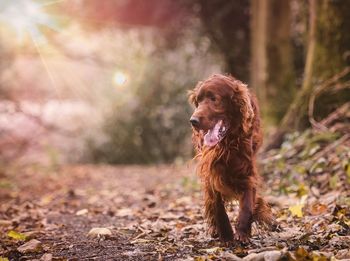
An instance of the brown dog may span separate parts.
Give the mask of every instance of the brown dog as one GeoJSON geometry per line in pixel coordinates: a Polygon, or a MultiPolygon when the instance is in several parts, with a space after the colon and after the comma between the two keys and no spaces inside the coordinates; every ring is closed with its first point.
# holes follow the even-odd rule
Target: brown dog
{"type": "Polygon", "coordinates": [[[256,99],[249,91],[246,85],[230,76],[216,74],[204,81],[199,83],[190,94],[190,101],[196,108],[190,120],[193,128],[193,141],[199,160],[198,173],[203,182],[205,197],[205,214],[212,237],[218,236],[223,241],[227,242],[236,239],[240,241],[248,241],[251,234],[251,224],[255,221],[269,225],[273,222],[270,207],[258,193],[259,179],[256,167],[255,156],[262,142],[259,111],[256,99]],[[233,199],[239,200],[240,208],[235,236],[226,213],[224,202],[233,199]]]}

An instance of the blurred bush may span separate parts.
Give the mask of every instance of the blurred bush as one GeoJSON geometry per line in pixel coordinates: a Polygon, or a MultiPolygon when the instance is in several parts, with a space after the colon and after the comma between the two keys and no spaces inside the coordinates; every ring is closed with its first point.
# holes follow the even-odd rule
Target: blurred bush
{"type": "MultiPolygon", "coordinates": [[[[114,101],[113,110],[106,115],[103,128],[103,132],[105,136],[102,140],[91,139],[87,142],[90,149],[90,156],[93,161],[118,164],[155,163],[171,162],[190,158],[192,154],[191,131],[188,121],[192,110],[187,101],[187,90],[192,89],[198,81],[221,69],[220,61],[213,53],[209,53],[210,43],[209,39],[194,35],[193,30],[183,37],[186,41],[177,40],[176,44],[167,42],[158,43],[157,48],[151,48],[144,60],[145,62],[139,72],[135,71],[122,91],[121,96],[114,101]],[[137,75],[137,80],[132,79],[137,75]],[[125,92],[130,92],[127,96],[125,92]]],[[[129,57],[130,62],[134,61],[136,57],[129,57]]],[[[146,39],[146,46],[151,43],[146,39]]],[[[150,40],[153,45],[155,40],[150,40]]]]}

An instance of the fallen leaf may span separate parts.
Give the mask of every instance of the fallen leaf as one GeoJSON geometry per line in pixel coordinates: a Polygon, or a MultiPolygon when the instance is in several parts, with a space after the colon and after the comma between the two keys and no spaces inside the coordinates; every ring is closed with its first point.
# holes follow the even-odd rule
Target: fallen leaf
{"type": "Polygon", "coordinates": [[[217,254],[223,250],[222,248],[218,247],[212,247],[214,248],[204,249],[202,250],[209,254],[217,254]]]}
{"type": "Polygon", "coordinates": [[[125,217],[134,215],[133,214],[133,213],[132,209],[128,208],[121,208],[123,209],[119,209],[116,214],[116,216],[121,217],[125,217]]]}
{"type": "Polygon", "coordinates": [[[337,175],[333,175],[335,176],[330,177],[329,181],[329,185],[332,190],[336,189],[337,186],[339,182],[339,179],[337,175]]]}
{"type": "Polygon", "coordinates": [[[296,216],[300,218],[303,217],[303,213],[302,210],[304,206],[303,204],[299,204],[289,207],[289,210],[293,216],[296,216]]]}
{"type": "Polygon", "coordinates": [[[0,226],[10,226],[12,223],[12,221],[8,220],[0,220],[0,226]]]}
{"type": "Polygon", "coordinates": [[[348,249],[341,249],[343,250],[339,250],[335,257],[338,259],[350,259],[350,250],[348,249]]]}
{"type": "Polygon", "coordinates": [[[11,238],[12,238],[16,240],[26,240],[27,238],[27,236],[21,233],[17,232],[13,230],[11,230],[6,234],[11,238]]]}
{"type": "Polygon", "coordinates": [[[52,202],[53,198],[53,196],[51,195],[47,195],[43,197],[42,196],[40,203],[42,205],[47,205],[52,202]]]}
{"type": "Polygon", "coordinates": [[[136,239],[130,242],[132,244],[143,244],[151,242],[153,242],[153,240],[144,239],[140,238],[136,239]]]}
{"type": "Polygon", "coordinates": [[[308,191],[307,186],[306,188],[305,184],[301,183],[302,184],[299,184],[297,191],[297,196],[300,197],[307,195],[308,191]]]}
{"type": "Polygon", "coordinates": [[[305,248],[301,247],[297,247],[299,248],[295,251],[295,255],[299,258],[302,259],[306,259],[304,258],[308,257],[308,252],[305,248]]]}
{"type": "Polygon", "coordinates": [[[161,219],[168,221],[171,220],[178,220],[180,216],[178,215],[176,215],[172,213],[168,212],[168,213],[161,215],[160,218],[161,219]]]}
{"type": "Polygon", "coordinates": [[[310,208],[310,213],[313,215],[319,215],[323,214],[327,212],[327,206],[323,204],[317,203],[313,204],[310,208]]]}
{"type": "Polygon", "coordinates": [[[299,218],[303,217],[303,212],[302,210],[305,205],[306,199],[307,199],[307,195],[303,195],[305,196],[302,196],[298,204],[294,205],[289,207],[289,210],[293,216],[299,217],[299,218]]]}

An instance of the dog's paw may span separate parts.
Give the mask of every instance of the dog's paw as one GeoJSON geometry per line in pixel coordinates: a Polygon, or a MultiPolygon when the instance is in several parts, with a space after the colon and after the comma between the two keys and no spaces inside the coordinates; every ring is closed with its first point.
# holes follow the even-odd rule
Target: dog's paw
{"type": "Polygon", "coordinates": [[[214,227],[210,227],[212,228],[209,228],[208,234],[213,238],[215,239],[219,238],[219,235],[217,231],[214,227]]]}
{"type": "Polygon", "coordinates": [[[235,240],[245,244],[250,242],[250,241],[249,237],[250,239],[249,233],[246,233],[242,231],[237,230],[234,236],[235,240]]]}

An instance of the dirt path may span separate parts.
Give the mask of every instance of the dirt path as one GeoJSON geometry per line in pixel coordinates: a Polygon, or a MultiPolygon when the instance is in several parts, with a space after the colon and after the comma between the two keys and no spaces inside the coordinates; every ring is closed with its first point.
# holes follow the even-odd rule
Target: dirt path
{"type": "MultiPolygon", "coordinates": [[[[226,247],[206,235],[204,222],[202,216],[202,203],[199,185],[192,166],[130,166],[120,167],[87,165],[65,167],[59,170],[47,170],[33,167],[14,169],[0,177],[2,189],[0,196],[0,242],[0,260],[30,260],[34,259],[49,260],[204,260],[238,260],[240,256],[252,260],[264,260],[268,255],[272,261],[283,257],[304,260],[313,260],[317,257],[327,260],[334,256],[338,258],[350,258],[349,209],[338,204],[337,199],[342,196],[341,192],[328,193],[313,203],[309,197],[307,210],[300,211],[304,204],[300,200],[287,196],[270,196],[269,199],[273,205],[280,225],[280,231],[259,234],[256,228],[250,245],[226,247]],[[34,243],[32,239],[41,241],[27,250],[17,248],[28,242],[34,243]],[[104,230],[88,235],[91,228],[106,228],[104,230]]],[[[237,207],[231,203],[228,207],[232,221],[237,207]]]]}

